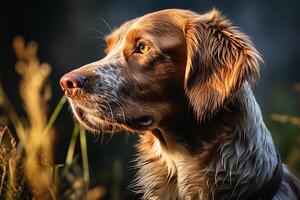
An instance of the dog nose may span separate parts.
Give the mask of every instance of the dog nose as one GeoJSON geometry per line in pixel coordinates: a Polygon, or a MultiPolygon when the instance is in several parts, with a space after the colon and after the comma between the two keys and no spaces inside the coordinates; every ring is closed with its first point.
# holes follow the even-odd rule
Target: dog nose
{"type": "Polygon", "coordinates": [[[77,71],[72,71],[62,76],[62,78],[60,80],[60,84],[62,89],[68,97],[75,97],[77,94],[79,89],[80,89],[83,87],[86,80],[86,76],[84,74],[77,71]]]}

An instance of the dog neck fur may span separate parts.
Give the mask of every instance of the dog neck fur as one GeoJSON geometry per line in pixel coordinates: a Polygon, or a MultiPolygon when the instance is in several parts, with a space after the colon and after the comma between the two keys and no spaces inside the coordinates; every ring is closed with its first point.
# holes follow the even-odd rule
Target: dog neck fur
{"type": "Polygon", "coordinates": [[[137,192],[143,194],[143,199],[220,199],[234,199],[245,198],[260,189],[262,185],[269,181],[272,177],[278,161],[272,138],[263,121],[260,109],[255,99],[249,84],[245,83],[240,90],[236,93],[234,101],[238,101],[240,109],[241,115],[238,122],[234,128],[224,126],[219,128],[218,137],[213,141],[208,142],[200,141],[199,150],[192,154],[185,146],[172,141],[176,140],[173,135],[166,130],[163,131],[164,144],[150,132],[141,135],[139,143],[137,146],[138,152],[135,166],[139,169],[132,188],[137,192]]]}

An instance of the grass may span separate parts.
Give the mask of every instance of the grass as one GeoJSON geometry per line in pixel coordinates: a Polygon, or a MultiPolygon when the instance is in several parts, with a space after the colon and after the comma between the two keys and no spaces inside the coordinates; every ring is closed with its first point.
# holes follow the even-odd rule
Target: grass
{"type": "Polygon", "coordinates": [[[53,140],[55,133],[54,124],[59,114],[66,102],[66,97],[63,95],[48,120],[48,103],[51,98],[51,87],[47,81],[52,69],[49,64],[40,62],[37,56],[37,45],[34,41],[26,44],[24,39],[18,36],[14,39],[13,46],[15,52],[17,56],[16,70],[21,78],[19,90],[26,116],[25,118],[18,115],[5,92],[0,81],[0,109],[3,110],[8,119],[8,124],[14,132],[16,136],[15,138],[6,125],[0,124],[0,142],[0,199],[7,199],[99,199],[104,195],[105,191],[103,187],[99,186],[92,188],[89,187],[89,170],[87,146],[85,129],[75,124],[74,129],[68,150],[65,163],[61,164],[53,164],[53,140]],[[77,164],[75,156],[75,148],[79,135],[82,163],[83,169],[77,164]]]}
{"type": "MultiPolygon", "coordinates": [[[[272,124],[276,127],[275,131],[279,130],[278,132],[274,132],[274,136],[278,139],[276,141],[283,156],[284,161],[293,171],[299,178],[300,176],[300,136],[299,132],[300,124],[300,116],[293,116],[289,114],[283,113],[285,114],[279,113],[275,113],[270,116],[271,120],[276,122],[272,124]]],[[[300,83],[296,83],[293,89],[296,93],[300,94],[300,83]]]]}
{"type": "Polygon", "coordinates": [[[89,172],[88,155],[87,150],[86,133],[84,128],[80,127],[80,140],[82,156],[83,170],[83,174],[84,180],[87,185],[89,185],[90,180],[89,173],[89,172]]]}
{"type": "MultiPolygon", "coordinates": [[[[75,124],[67,152],[65,162],[61,164],[55,164],[53,161],[54,156],[53,149],[53,140],[56,131],[54,127],[55,122],[67,100],[65,96],[62,96],[51,115],[48,115],[48,103],[51,99],[51,87],[48,83],[48,78],[51,72],[51,67],[49,64],[40,62],[37,56],[37,44],[33,41],[25,45],[25,40],[21,37],[16,37],[13,43],[13,47],[17,56],[16,71],[21,77],[19,90],[26,116],[19,116],[0,83],[0,111],[4,111],[4,115],[0,119],[5,118],[4,123],[0,121],[0,199],[101,199],[106,192],[102,186],[90,187],[90,178],[86,134],[85,130],[77,124],[75,124]],[[75,153],[77,143],[79,143],[81,154],[81,163],[75,153]]],[[[285,159],[286,162],[295,169],[300,169],[300,161],[299,150],[300,138],[298,133],[293,136],[293,145],[289,145],[288,153],[285,159]]],[[[122,171],[120,162],[114,161],[112,170],[115,178],[113,181],[112,192],[112,199],[120,199],[121,195],[118,189],[121,183],[118,177],[122,176],[122,171]]],[[[300,118],[296,116],[292,116],[284,114],[272,114],[271,120],[282,123],[286,126],[290,125],[300,128],[300,118]]],[[[300,91],[300,83],[295,86],[296,91],[300,91]]],[[[279,142],[285,141],[283,137],[279,142]]]]}
{"type": "Polygon", "coordinates": [[[47,124],[47,125],[42,134],[42,136],[46,135],[52,127],[61,110],[66,102],[67,98],[64,96],[62,96],[59,102],[55,108],[47,124]]]}
{"type": "Polygon", "coordinates": [[[20,154],[17,153],[16,142],[14,138],[8,128],[5,127],[0,129],[0,152],[1,172],[0,195],[0,197],[5,197],[2,199],[20,199],[24,192],[24,181],[21,177],[22,169],[20,166],[21,159],[20,154]]]}

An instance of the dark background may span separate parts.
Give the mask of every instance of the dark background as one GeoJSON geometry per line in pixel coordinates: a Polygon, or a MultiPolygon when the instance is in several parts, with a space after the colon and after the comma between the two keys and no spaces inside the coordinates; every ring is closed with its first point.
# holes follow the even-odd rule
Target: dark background
{"type": "MultiPolygon", "coordinates": [[[[213,0],[183,0],[179,1],[171,0],[133,1],[101,0],[49,1],[9,1],[0,3],[0,75],[5,89],[19,113],[23,114],[18,92],[18,82],[19,78],[14,69],[16,58],[11,47],[13,39],[17,35],[23,35],[27,41],[34,40],[39,44],[39,56],[41,61],[50,63],[53,70],[50,80],[53,90],[53,94],[50,107],[52,111],[62,94],[58,82],[61,75],[70,70],[90,62],[100,59],[103,55],[104,42],[102,32],[106,34],[111,31],[100,18],[104,19],[112,27],[117,27],[127,20],[150,12],[167,8],[182,8],[204,13],[214,7],[219,9],[238,26],[251,37],[257,49],[262,55],[265,62],[261,70],[261,80],[255,91],[257,100],[261,107],[265,120],[273,135],[285,162],[291,163],[294,170],[300,174],[299,160],[295,162],[296,157],[290,157],[291,151],[300,145],[299,129],[289,124],[282,124],[272,121],[270,117],[271,113],[278,113],[300,116],[300,94],[295,91],[294,87],[300,80],[300,4],[298,0],[274,1],[260,0],[213,0]]],[[[121,133],[110,138],[109,136],[104,137],[92,135],[88,135],[88,145],[91,179],[92,185],[104,185],[108,191],[107,199],[127,199],[132,198],[126,187],[136,171],[131,167],[134,156],[134,144],[137,137],[131,134],[128,138],[121,133]]],[[[63,163],[73,127],[72,116],[66,105],[55,125],[57,132],[55,147],[56,153],[56,163],[63,163]]]]}

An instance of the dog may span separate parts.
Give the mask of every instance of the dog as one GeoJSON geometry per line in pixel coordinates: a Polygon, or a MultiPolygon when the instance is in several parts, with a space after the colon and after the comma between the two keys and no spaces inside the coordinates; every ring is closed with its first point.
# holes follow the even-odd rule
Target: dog
{"type": "Polygon", "coordinates": [[[198,14],[192,11],[176,9],[169,9],[151,13],[127,22],[106,37],[105,58],[74,70],[64,75],[59,82],[67,97],[76,119],[87,129],[93,132],[110,132],[127,131],[139,134],[136,164],[139,170],[131,188],[142,195],[142,199],[183,200],[201,199],[205,200],[216,199],[274,199],[299,199],[299,181],[281,161],[269,131],[265,125],[261,112],[252,91],[259,78],[259,65],[263,60],[247,36],[236,27],[218,11],[214,9],[204,14],[198,14]]]}

